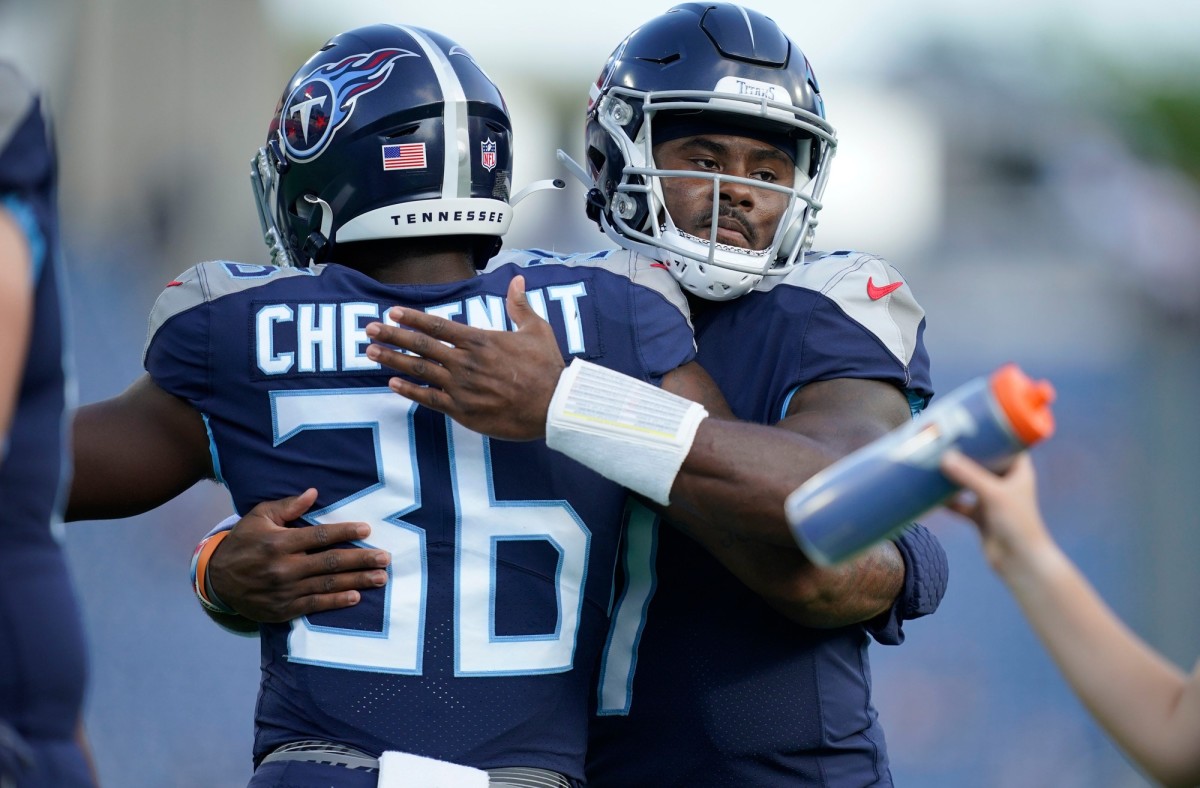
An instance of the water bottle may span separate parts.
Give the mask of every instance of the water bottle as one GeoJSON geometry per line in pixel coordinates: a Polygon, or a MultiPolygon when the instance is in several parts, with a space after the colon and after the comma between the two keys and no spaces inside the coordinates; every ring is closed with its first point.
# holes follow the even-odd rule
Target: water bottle
{"type": "Polygon", "coordinates": [[[1032,381],[1018,366],[1009,363],[989,375],[975,378],[941,398],[913,420],[820,471],[790,494],[784,505],[794,539],[811,561],[822,566],[838,563],[905,528],[918,517],[947,500],[959,488],[938,469],[942,453],[952,447],[997,473],[1005,471],[1020,452],[1053,434],[1054,420],[1049,406],[1056,394],[1049,381],[1032,381]]]}

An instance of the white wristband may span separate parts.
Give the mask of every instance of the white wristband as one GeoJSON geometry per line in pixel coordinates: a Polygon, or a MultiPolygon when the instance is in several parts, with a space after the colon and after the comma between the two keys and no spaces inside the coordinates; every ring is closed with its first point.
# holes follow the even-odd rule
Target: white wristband
{"type": "Polygon", "coordinates": [[[662,505],[668,505],[671,488],[685,457],[689,452],[699,425],[709,415],[701,405],[621,373],[575,358],[561,375],[548,409],[546,429],[547,445],[621,485],[662,505]]]}

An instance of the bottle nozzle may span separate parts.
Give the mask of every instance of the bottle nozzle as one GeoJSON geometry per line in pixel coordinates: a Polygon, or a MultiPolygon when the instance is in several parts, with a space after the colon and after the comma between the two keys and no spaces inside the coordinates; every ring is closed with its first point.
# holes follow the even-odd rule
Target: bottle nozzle
{"type": "Polygon", "coordinates": [[[1050,437],[1055,429],[1054,417],[1050,407],[1056,396],[1055,388],[1046,380],[1033,381],[1017,365],[1009,363],[994,372],[990,380],[991,387],[997,401],[1008,418],[1017,437],[1028,446],[1050,437]]]}

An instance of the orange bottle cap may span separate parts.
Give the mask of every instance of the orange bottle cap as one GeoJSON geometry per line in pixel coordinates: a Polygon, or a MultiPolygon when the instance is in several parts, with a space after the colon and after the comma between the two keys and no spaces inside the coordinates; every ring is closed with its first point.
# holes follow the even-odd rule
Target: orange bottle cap
{"type": "Polygon", "coordinates": [[[990,379],[992,392],[1011,424],[1018,439],[1028,446],[1050,437],[1054,431],[1055,425],[1050,403],[1054,401],[1056,393],[1052,385],[1046,380],[1033,381],[1015,364],[1009,363],[994,372],[990,379]]]}

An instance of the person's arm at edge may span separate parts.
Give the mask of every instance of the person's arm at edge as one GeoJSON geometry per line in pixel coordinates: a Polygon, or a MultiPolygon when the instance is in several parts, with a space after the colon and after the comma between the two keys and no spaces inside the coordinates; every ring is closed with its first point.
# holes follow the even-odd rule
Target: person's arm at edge
{"type": "Polygon", "coordinates": [[[32,263],[29,246],[15,219],[7,210],[0,208],[0,312],[3,322],[0,326],[0,459],[7,454],[7,439],[20,387],[23,366],[29,350],[33,303],[32,263]]]}
{"type": "Polygon", "coordinates": [[[82,717],[77,721],[75,738],[78,745],[83,754],[84,759],[91,777],[92,784],[96,786],[100,786],[100,782],[90,744],[82,717]]]}
{"type": "Polygon", "coordinates": [[[979,523],[987,560],[1012,592],[1032,626],[1083,703],[1123,750],[1155,779],[1165,785],[1192,786],[1200,782],[1200,661],[1189,676],[1146,644],[1115,615],[1076,566],[1056,544],[1045,525],[1037,503],[1035,474],[1030,456],[1022,453],[1008,473],[999,477],[954,451],[943,458],[942,471],[952,480],[972,491],[978,499],[973,503],[957,498],[948,507],[979,523]]]}

